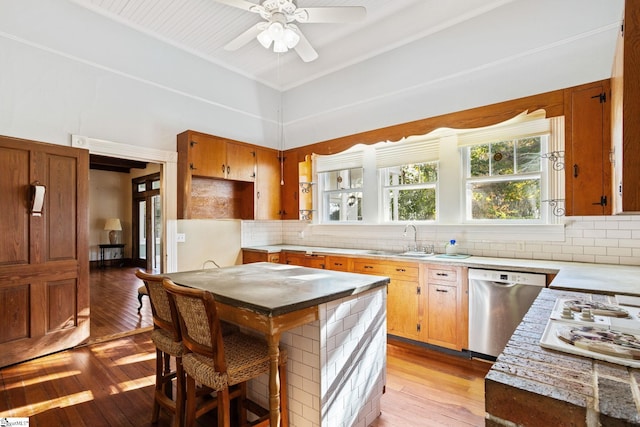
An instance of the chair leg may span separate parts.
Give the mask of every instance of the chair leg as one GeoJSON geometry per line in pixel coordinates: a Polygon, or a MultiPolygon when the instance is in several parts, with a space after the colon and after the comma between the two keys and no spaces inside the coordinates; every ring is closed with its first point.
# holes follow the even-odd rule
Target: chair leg
{"type": "Polygon", "coordinates": [[[238,425],[243,426],[247,425],[247,416],[246,397],[247,384],[248,383],[244,382],[238,385],[240,389],[240,396],[235,399],[236,403],[238,418],[238,425]]]}
{"type": "Polygon", "coordinates": [[[138,312],[138,314],[141,310],[143,304],[142,301],[143,294],[139,292],[137,297],[139,302],[139,306],[137,310],[138,312]]]}
{"type": "Polygon", "coordinates": [[[152,413],[152,424],[156,424],[158,420],[160,408],[159,404],[156,398],[156,394],[161,392],[164,386],[163,357],[164,353],[157,349],[156,350],[156,381],[154,395],[154,399],[152,413]]]}
{"type": "Polygon", "coordinates": [[[196,398],[197,400],[196,391],[196,386],[194,378],[186,374],[186,397],[185,416],[184,427],[191,427],[195,424],[196,406],[196,398]]]}
{"type": "Polygon", "coordinates": [[[174,418],[174,427],[183,427],[184,423],[185,412],[184,408],[185,402],[185,376],[182,364],[181,357],[177,357],[176,360],[176,412],[174,418]]]}
{"type": "Polygon", "coordinates": [[[218,417],[218,427],[230,427],[230,402],[229,389],[228,387],[223,390],[217,392],[218,406],[217,405],[218,417]]]}

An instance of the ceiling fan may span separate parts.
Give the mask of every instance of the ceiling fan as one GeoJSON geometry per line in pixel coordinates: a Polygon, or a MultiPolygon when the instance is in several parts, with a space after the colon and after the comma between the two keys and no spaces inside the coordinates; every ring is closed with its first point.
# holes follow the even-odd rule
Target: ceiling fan
{"type": "Polygon", "coordinates": [[[362,20],[366,14],[366,8],[358,6],[324,7],[298,7],[294,0],[264,0],[259,4],[244,0],[214,0],[219,3],[238,8],[260,15],[265,21],[256,24],[223,47],[227,51],[235,51],[255,39],[259,41],[261,45],[268,49],[273,45],[273,51],[277,53],[283,53],[293,48],[305,63],[317,59],[318,54],[295,23],[346,23],[362,20]]]}

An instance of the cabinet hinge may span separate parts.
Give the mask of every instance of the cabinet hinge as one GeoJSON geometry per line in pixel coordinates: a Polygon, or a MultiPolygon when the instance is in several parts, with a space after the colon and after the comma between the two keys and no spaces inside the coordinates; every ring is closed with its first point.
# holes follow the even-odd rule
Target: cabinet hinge
{"type": "Polygon", "coordinates": [[[419,324],[417,324],[416,327],[417,332],[421,332],[421,325],[419,324]]]}
{"type": "Polygon", "coordinates": [[[417,288],[417,295],[421,295],[421,288],[419,285],[417,288]]]}
{"type": "Polygon", "coordinates": [[[593,96],[591,97],[592,99],[599,98],[599,102],[601,103],[605,103],[607,99],[606,92],[603,92],[598,95],[593,96]]]}
{"type": "Polygon", "coordinates": [[[620,30],[622,38],[623,36],[624,38],[624,19],[621,24],[620,30]]]}
{"type": "Polygon", "coordinates": [[[190,141],[190,147],[192,147],[198,143],[195,141],[190,141]]]}
{"type": "Polygon", "coordinates": [[[193,163],[189,163],[189,167],[191,171],[192,169],[192,171],[197,169],[197,167],[196,169],[193,163]]]}

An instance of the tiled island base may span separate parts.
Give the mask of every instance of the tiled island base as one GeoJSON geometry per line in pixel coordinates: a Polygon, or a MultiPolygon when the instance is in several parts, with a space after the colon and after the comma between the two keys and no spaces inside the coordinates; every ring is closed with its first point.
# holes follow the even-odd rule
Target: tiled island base
{"type": "Polygon", "coordinates": [[[539,344],[550,314],[557,298],[592,297],[595,301],[604,296],[566,292],[544,289],[531,308],[485,379],[485,406],[487,415],[486,426],[492,427],[499,426],[617,426],[640,425],[640,369],[632,368],[543,348],[539,344]]]}
{"type": "MultiPolygon", "coordinates": [[[[319,305],[319,320],[284,333],[281,339],[281,347],[288,350],[288,398],[290,427],[367,427],[380,415],[380,401],[385,383],[386,359],[386,286],[371,291],[319,305]]],[[[264,376],[250,383],[249,393],[252,399],[266,407],[268,392],[268,378],[264,376]]]]}

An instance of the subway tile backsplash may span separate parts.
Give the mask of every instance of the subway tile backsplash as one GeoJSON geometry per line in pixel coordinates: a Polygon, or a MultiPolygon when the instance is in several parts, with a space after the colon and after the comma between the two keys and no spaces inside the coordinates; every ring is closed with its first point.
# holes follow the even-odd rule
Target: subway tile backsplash
{"type": "MultiPolygon", "coordinates": [[[[496,235],[490,239],[459,241],[459,252],[479,256],[613,264],[640,265],[640,215],[626,215],[622,216],[570,217],[564,218],[565,226],[564,241],[532,241],[524,240],[515,242],[512,233],[508,240],[496,235]]],[[[278,244],[333,247],[356,249],[395,250],[400,251],[406,249],[407,241],[397,230],[381,227],[380,233],[358,233],[358,226],[344,226],[344,233],[334,233],[324,235],[320,232],[309,233],[307,221],[242,221],[242,247],[278,244]]],[[[437,252],[444,252],[445,239],[433,239],[430,226],[418,226],[417,240],[424,244],[435,244],[437,252]]]]}

